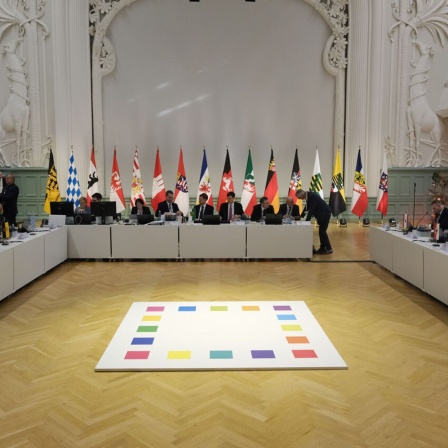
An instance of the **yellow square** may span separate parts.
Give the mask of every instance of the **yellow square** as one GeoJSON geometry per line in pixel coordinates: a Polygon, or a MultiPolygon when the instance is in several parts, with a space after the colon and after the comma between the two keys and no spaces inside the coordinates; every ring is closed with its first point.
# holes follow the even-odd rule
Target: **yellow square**
{"type": "Polygon", "coordinates": [[[302,327],[299,325],[282,325],[281,327],[283,331],[302,331],[302,327]]]}
{"type": "Polygon", "coordinates": [[[190,359],[191,357],[191,351],[169,351],[168,354],[168,359],[190,359]]]}
{"type": "Polygon", "coordinates": [[[142,321],[160,321],[162,316],[158,315],[151,315],[147,316],[143,316],[142,321]]]}

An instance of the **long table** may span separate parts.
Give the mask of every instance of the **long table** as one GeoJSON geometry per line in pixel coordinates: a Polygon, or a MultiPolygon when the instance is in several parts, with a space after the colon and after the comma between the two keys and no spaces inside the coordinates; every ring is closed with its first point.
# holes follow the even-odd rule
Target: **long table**
{"type": "Polygon", "coordinates": [[[50,270],[67,259],[67,228],[63,227],[57,229],[44,232],[40,232],[33,235],[27,234],[23,237],[12,238],[6,246],[0,244],[0,300],[1,300],[24,286],[50,270]]]}
{"type": "Polygon", "coordinates": [[[192,259],[199,258],[246,258],[246,225],[228,225],[206,226],[200,225],[187,225],[179,226],[179,254],[180,258],[192,259]]]}
{"type": "Polygon", "coordinates": [[[143,225],[139,226],[115,225],[110,226],[111,238],[111,257],[115,259],[171,259],[178,258],[178,248],[179,244],[178,227],[161,225],[155,226],[147,226],[143,225]]]}
{"type": "Polygon", "coordinates": [[[7,246],[0,245],[0,301],[67,259],[199,259],[203,258],[236,259],[262,258],[277,259],[289,258],[294,259],[312,257],[312,247],[313,231],[312,226],[305,222],[291,225],[274,226],[255,224],[207,226],[193,224],[177,225],[149,226],[103,225],[67,226],[11,239],[7,246]]]}
{"type": "Polygon", "coordinates": [[[446,276],[448,269],[448,251],[443,250],[441,246],[433,246],[428,238],[420,237],[416,239],[397,231],[393,231],[375,227],[370,227],[370,255],[373,260],[390,271],[427,293],[448,305],[448,290],[446,276]]]}
{"type": "Polygon", "coordinates": [[[68,226],[68,259],[192,259],[265,258],[276,259],[291,258],[312,258],[313,227],[308,223],[301,222],[297,224],[287,225],[233,224],[210,226],[199,224],[165,225],[150,225],[138,226],[117,224],[109,226],[96,225],[78,226],[68,226]]]}

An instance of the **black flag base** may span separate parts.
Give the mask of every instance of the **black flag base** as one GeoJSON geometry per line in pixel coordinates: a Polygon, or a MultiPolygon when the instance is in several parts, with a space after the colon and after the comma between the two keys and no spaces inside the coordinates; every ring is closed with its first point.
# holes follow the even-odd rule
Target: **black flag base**
{"type": "Polygon", "coordinates": [[[342,218],[339,221],[339,227],[347,227],[347,223],[346,219],[342,218]]]}

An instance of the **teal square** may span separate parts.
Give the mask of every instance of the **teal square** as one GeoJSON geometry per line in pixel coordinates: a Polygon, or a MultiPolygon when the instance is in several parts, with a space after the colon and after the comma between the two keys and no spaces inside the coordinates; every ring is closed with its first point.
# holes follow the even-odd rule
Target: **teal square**
{"type": "Polygon", "coordinates": [[[232,350],[214,350],[210,351],[210,359],[233,359],[233,354],[232,350]]]}

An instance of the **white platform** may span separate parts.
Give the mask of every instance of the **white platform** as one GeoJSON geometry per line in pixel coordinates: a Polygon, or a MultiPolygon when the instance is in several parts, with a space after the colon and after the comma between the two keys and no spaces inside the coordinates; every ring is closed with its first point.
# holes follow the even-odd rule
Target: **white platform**
{"type": "Polygon", "coordinates": [[[236,302],[134,302],[95,368],[99,371],[156,370],[220,370],[243,369],[345,369],[347,366],[304,302],[292,301],[278,301],[236,302]]]}

